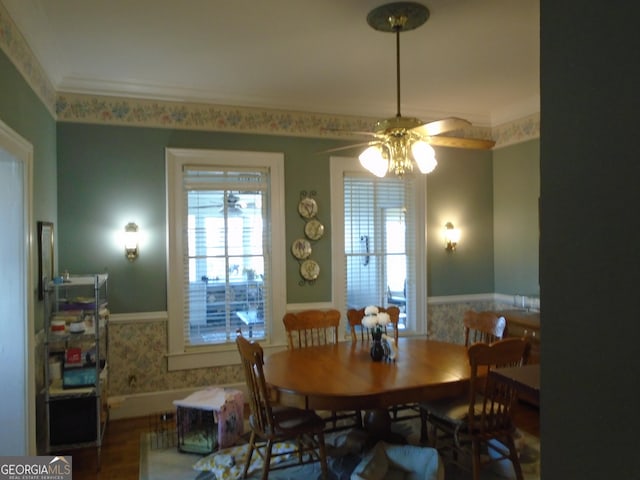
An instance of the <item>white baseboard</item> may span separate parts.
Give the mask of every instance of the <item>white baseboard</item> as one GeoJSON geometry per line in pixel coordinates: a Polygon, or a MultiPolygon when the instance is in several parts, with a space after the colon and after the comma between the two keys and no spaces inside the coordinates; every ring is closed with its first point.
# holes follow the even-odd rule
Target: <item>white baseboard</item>
{"type": "MultiPolygon", "coordinates": [[[[174,409],[173,401],[182,399],[196,391],[201,390],[206,387],[189,388],[172,390],[119,396],[113,396],[108,398],[109,411],[110,419],[114,420],[127,418],[144,417],[155,413],[175,410],[174,409]]],[[[244,383],[238,384],[216,385],[218,387],[231,388],[241,390],[247,399],[247,389],[244,383]]]]}

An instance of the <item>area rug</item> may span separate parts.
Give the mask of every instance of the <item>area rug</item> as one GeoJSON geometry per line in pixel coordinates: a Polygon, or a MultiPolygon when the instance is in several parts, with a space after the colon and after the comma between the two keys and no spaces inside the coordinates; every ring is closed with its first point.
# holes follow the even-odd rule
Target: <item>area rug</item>
{"type": "MultiPolygon", "coordinates": [[[[180,453],[172,442],[159,442],[152,432],[141,436],[140,447],[140,480],[219,480],[211,471],[194,471],[194,465],[212,460],[203,455],[180,453]]],[[[349,480],[351,472],[360,461],[362,448],[368,441],[364,432],[353,430],[328,434],[326,439],[329,467],[333,480],[349,480]]],[[[520,431],[518,441],[521,453],[521,462],[525,480],[539,480],[540,446],[539,439],[520,431]]],[[[316,464],[297,466],[271,472],[269,478],[273,480],[297,480],[301,478],[308,480],[320,478],[320,465],[316,464]]],[[[418,418],[393,423],[392,428],[394,432],[402,435],[407,439],[407,443],[419,445],[418,441],[420,428],[418,418]]],[[[515,478],[510,461],[503,461],[483,470],[481,480],[503,480],[515,478]]],[[[472,478],[471,472],[445,462],[445,480],[466,480],[472,478]]],[[[260,471],[256,470],[248,477],[252,480],[260,479],[260,471]]]]}

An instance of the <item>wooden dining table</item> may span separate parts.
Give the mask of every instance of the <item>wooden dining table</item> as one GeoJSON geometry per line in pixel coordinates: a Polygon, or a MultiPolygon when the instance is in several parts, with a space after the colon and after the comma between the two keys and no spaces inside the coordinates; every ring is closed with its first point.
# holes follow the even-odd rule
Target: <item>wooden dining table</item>
{"type": "Polygon", "coordinates": [[[496,368],[491,370],[490,374],[505,382],[511,383],[520,393],[526,395],[526,400],[531,400],[534,404],[539,405],[540,389],[540,364],[529,364],[521,366],[496,368]]]}
{"type": "Polygon", "coordinates": [[[280,351],[265,357],[264,373],[269,386],[278,393],[280,403],[317,410],[366,410],[386,413],[390,406],[454,396],[465,392],[470,376],[470,370],[466,347],[460,345],[418,338],[399,338],[395,360],[373,361],[370,355],[371,344],[367,341],[341,342],[336,344],[280,351]]]}

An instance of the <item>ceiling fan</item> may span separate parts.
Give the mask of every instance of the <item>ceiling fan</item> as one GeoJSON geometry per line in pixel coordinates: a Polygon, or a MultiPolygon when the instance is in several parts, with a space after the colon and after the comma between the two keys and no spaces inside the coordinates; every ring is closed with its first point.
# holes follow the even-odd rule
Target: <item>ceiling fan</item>
{"type": "Polygon", "coordinates": [[[240,216],[243,214],[243,210],[247,208],[247,203],[239,197],[240,192],[235,193],[231,191],[227,192],[218,191],[214,193],[200,193],[199,198],[201,203],[190,207],[190,209],[211,209],[219,214],[224,214],[225,210],[225,203],[228,216],[240,216]]]}
{"type": "Polygon", "coordinates": [[[363,147],[367,147],[359,156],[361,164],[376,176],[383,177],[389,172],[401,177],[414,171],[414,163],[422,174],[430,173],[437,165],[433,146],[478,149],[490,149],[495,145],[495,141],[473,138],[446,136],[441,134],[462,129],[472,124],[466,120],[454,116],[426,123],[414,117],[403,117],[400,112],[400,33],[414,29],[425,23],[429,17],[429,10],[422,4],[411,2],[396,2],[377,7],[368,14],[367,23],[376,30],[396,34],[396,62],[397,108],[396,116],[375,122],[373,132],[350,132],[354,134],[374,137],[371,141],[331,149],[327,152],[363,147]]]}

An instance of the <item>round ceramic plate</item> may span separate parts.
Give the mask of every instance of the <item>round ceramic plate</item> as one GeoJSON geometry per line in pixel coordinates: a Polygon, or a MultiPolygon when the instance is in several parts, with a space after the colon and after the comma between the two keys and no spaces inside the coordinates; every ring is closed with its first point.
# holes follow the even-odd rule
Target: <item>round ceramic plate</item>
{"type": "Polygon", "coordinates": [[[308,197],[304,197],[306,198],[301,199],[298,205],[298,211],[301,216],[309,219],[315,217],[317,213],[318,209],[317,202],[313,199],[308,197]]]}
{"type": "Polygon", "coordinates": [[[308,221],[305,225],[304,230],[305,234],[309,239],[314,240],[318,240],[323,236],[324,232],[324,225],[314,218],[313,220],[308,221]]]}
{"type": "Polygon", "coordinates": [[[317,262],[313,260],[305,260],[300,267],[300,272],[302,276],[305,280],[314,280],[318,278],[320,270],[320,268],[317,262]]]}
{"type": "Polygon", "coordinates": [[[292,243],[291,250],[295,258],[300,259],[305,259],[309,257],[312,252],[312,248],[310,243],[305,239],[297,239],[292,243]]]}

